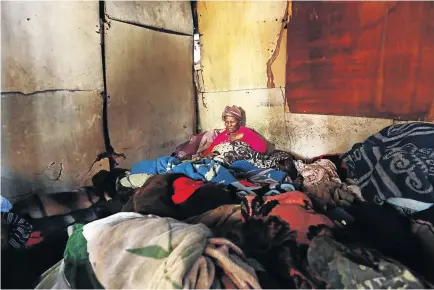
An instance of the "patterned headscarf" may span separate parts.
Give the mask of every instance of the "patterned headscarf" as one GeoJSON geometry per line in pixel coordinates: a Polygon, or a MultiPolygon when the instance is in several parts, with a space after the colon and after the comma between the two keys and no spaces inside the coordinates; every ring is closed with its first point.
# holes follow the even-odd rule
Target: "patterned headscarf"
{"type": "Polygon", "coordinates": [[[242,115],[241,111],[238,107],[234,106],[226,106],[222,114],[222,119],[224,120],[226,116],[230,116],[235,118],[240,121],[242,120],[242,115]]]}

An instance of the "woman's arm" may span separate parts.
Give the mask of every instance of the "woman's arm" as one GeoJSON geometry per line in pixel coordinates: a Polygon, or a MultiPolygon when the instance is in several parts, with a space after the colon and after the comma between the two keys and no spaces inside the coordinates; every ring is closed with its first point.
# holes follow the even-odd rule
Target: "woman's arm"
{"type": "Polygon", "coordinates": [[[217,136],[213,141],[209,147],[201,154],[202,158],[206,157],[206,156],[211,154],[215,146],[219,145],[219,144],[224,142],[226,138],[227,139],[228,139],[227,135],[227,131],[225,129],[224,131],[217,135],[217,136]]]}

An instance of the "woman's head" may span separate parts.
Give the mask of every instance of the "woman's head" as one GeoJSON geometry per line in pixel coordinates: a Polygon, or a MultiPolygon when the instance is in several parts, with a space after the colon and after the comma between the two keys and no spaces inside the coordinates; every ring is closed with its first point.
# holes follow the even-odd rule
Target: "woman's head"
{"type": "Polygon", "coordinates": [[[226,130],[230,133],[234,133],[239,130],[241,124],[242,116],[241,110],[238,107],[234,106],[226,106],[222,114],[222,118],[224,121],[226,130]]]}

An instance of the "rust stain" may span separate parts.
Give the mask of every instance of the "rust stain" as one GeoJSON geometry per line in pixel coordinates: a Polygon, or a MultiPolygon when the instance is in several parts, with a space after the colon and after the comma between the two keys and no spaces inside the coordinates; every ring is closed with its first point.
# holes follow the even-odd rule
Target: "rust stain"
{"type": "Polygon", "coordinates": [[[266,64],[267,70],[267,88],[275,88],[274,80],[274,76],[272,70],[272,65],[279,55],[281,42],[285,31],[285,27],[287,23],[288,19],[289,2],[288,0],[286,7],[282,20],[281,25],[280,32],[277,41],[276,46],[270,58],[267,62],[266,64]]]}

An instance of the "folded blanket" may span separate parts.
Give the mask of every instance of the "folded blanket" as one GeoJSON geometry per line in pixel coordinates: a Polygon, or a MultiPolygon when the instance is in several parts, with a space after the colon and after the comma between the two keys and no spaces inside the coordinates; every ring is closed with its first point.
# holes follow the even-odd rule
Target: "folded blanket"
{"type": "Polygon", "coordinates": [[[365,142],[355,144],[352,149],[342,156],[343,160],[357,179],[365,199],[381,204],[389,198],[398,197],[407,198],[429,203],[434,203],[434,124],[422,123],[413,123],[389,126],[385,128],[378,133],[369,137],[365,142]]]}
{"type": "Polygon", "coordinates": [[[145,216],[134,213],[121,213],[91,223],[84,226],[83,234],[87,241],[87,248],[91,265],[100,283],[106,288],[140,289],[149,288],[155,289],[180,288],[221,288],[224,279],[239,288],[260,288],[254,269],[248,263],[240,249],[227,240],[211,238],[211,231],[204,225],[189,225],[170,218],[161,218],[153,216],[145,216]],[[219,276],[220,271],[225,275],[219,276]]]}

